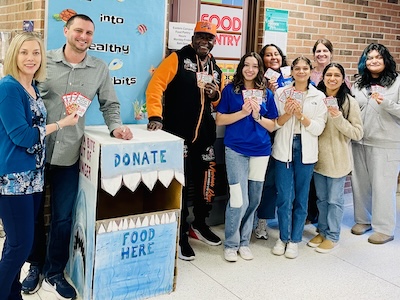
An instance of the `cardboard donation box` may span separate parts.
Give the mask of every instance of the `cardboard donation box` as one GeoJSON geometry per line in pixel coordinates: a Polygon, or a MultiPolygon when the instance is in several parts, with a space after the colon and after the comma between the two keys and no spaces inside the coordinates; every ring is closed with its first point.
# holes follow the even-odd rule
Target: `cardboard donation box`
{"type": "Polygon", "coordinates": [[[177,241],[181,205],[182,187],[184,183],[183,154],[183,140],[163,131],[147,131],[146,125],[129,125],[134,137],[129,142],[111,137],[106,126],[90,126],[86,128],[81,148],[79,190],[74,212],[70,248],[70,259],[66,269],[83,300],[94,300],[141,299],[172,292],[175,288],[177,241]]]}

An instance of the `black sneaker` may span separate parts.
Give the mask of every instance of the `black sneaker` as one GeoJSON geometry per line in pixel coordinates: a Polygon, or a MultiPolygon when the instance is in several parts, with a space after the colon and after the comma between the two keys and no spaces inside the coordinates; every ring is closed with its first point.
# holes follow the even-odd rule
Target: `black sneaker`
{"type": "Polygon", "coordinates": [[[220,245],[222,242],[220,238],[211,231],[209,225],[208,227],[205,223],[201,225],[196,225],[191,224],[189,231],[189,234],[191,238],[197,239],[204,242],[209,245],[216,246],[220,245]]]}
{"type": "Polygon", "coordinates": [[[42,269],[37,266],[31,265],[29,269],[28,274],[24,280],[22,282],[22,287],[21,289],[24,294],[32,294],[36,293],[39,289],[42,281],[41,270],[42,269]]]}
{"type": "Polygon", "coordinates": [[[63,300],[70,300],[75,299],[77,295],[75,290],[73,286],[66,280],[63,274],[58,274],[48,278],[43,279],[42,287],[43,289],[56,295],[58,299],[63,300]]]}
{"type": "Polygon", "coordinates": [[[187,261],[190,261],[195,259],[195,254],[193,250],[188,241],[188,237],[185,233],[180,239],[179,244],[179,250],[178,255],[179,259],[187,261]]]}

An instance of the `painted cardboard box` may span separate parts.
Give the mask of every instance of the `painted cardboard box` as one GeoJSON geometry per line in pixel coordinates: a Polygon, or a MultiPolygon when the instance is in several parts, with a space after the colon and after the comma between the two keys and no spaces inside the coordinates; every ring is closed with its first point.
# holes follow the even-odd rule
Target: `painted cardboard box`
{"type": "Polygon", "coordinates": [[[147,131],[146,125],[128,125],[135,137],[129,142],[110,137],[106,126],[90,126],[86,128],[81,148],[79,193],[74,210],[70,248],[70,259],[67,267],[67,271],[83,300],[96,300],[141,299],[172,292],[175,288],[178,232],[181,203],[182,186],[184,182],[183,163],[183,140],[163,131],[147,131]]]}

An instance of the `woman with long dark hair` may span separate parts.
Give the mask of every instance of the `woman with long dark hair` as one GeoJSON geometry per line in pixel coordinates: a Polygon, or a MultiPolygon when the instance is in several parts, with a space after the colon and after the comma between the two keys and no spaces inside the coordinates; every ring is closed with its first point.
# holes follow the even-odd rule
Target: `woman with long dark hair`
{"type": "Polygon", "coordinates": [[[359,60],[358,68],[359,76],[352,88],[352,92],[361,109],[361,114],[364,126],[364,135],[361,141],[353,143],[354,169],[352,175],[352,182],[354,205],[354,215],[356,224],[352,227],[351,232],[357,235],[361,235],[373,228],[374,232],[368,239],[369,243],[382,244],[393,240],[396,223],[396,194],[400,164],[400,79],[396,70],[396,62],[386,47],[382,44],[372,43],[365,48],[359,60]]]}
{"type": "Polygon", "coordinates": [[[307,214],[307,202],[311,178],[313,174],[314,165],[318,159],[318,137],[322,132],[325,126],[327,109],[323,100],[326,96],[310,83],[311,63],[308,58],[302,56],[295,59],[291,65],[293,84],[279,89],[275,92],[275,102],[278,109],[279,117],[276,122],[277,129],[272,154],[276,161],[276,168],[277,204],[277,212],[279,225],[280,237],[273,248],[272,253],[276,255],[284,255],[288,258],[296,258],[298,254],[298,245],[302,240],[302,234],[307,214]]]}
{"type": "Polygon", "coordinates": [[[344,188],[346,177],[352,170],[351,144],[351,140],[361,140],[363,133],[362,123],[360,113],[360,109],[356,101],[351,95],[350,91],[345,82],[345,71],[342,65],[335,63],[329,63],[323,71],[323,79],[318,85],[318,89],[322,91],[328,97],[325,99],[328,110],[328,116],[325,128],[318,140],[318,160],[314,169],[314,179],[317,197],[317,204],[319,212],[318,219],[318,224],[319,234],[308,242],[309,246],[315,248],[317,252],[323,253],[327,253],[337,247],[340,234],[341,222],[343,217],[344,195],[344,188]]]}
{"type": "Polygon", "coordinates": [[[271,150],[271,144],[268,132],[274,129],[276,119],[278,115],[272,92],[265,88],[263,63],[261,58],[256,52],[250,52],[243,56],[240,61],[232,83],[228,84],[223,90],[220,102],[217,108],[216,125],[226,125],[224,140],[226,168],[230,193],[230,198],[226,208],[225,221],[225,231],[224,256],[227,261],[233,262],[237,260],[237,252],[245,260],[253,260],[253,255],[249,247],[255,212],[260,202],[264,179],[271,150]]]}

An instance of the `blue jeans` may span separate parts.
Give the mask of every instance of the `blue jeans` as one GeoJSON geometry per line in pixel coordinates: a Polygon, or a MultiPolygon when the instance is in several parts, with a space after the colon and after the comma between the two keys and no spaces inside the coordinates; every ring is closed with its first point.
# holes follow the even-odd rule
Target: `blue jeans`
{"type": "Polygon", "coordinates": [[[47,170],[47,179],[50,186],[51,208],[51,218],[50,229],[48,235],[47,253],[43,273],[47,278],[57,274],[62,274],[69,259],[69,248],[71,232],[72,218],[72,211],[77,197],[79,177],[79,164],[78,162],[71,166],[56,166],[52,165],[47,170]]]}
{"type": "Polygon", "coordinates": [[[0,218],[2,218],[4,228],[6,235],[5,241],[0,262],[0,300],[18,300],[22,299],[21,293],[20,272],[23,265],[28,257],[33,244],[34,236],[34,228],[35,220],[42,198],[42,193],[34,193],[36,194],[10,196],[0,195],[0,218]]]}
{"type": "Polygon", "coordinates": [[[225,248],[232,248],[237,250],[241,246],[248,246],[250,241],[251,234],[253,226],[254,214],[260,202],[265,174],[268,162],[269,156],[255,157],[246,156],[236,152],[225,146],[225,156],[227,175],[230,192],[230,198],[226,208],[225,221],[225,240],[224,244],[225,248]]]}
{"type": "Polygon", "coordinates": [[[285,243],[290,242],[299,243],[302,239],[302,234],[307,214],[308,198],[310,183],[313,173],[314,163],[310,164],[302,164],[302,148],[300,135],[293,139],[293,155],[292,162],[286,162],[276,161],[276,171],[275,175],[277,190],[277,211],[280,234],[280,239],[285,243]]]}
{"type": "Polygon", "coordinates": [[[314,179],[317,196],[317,204],[319,212],[318,225],[319,233],[325,238],[335,242],[339,240],[341,224],[343,216],[344,194],[344,188],[346,176],[339,178],[330,178],[314,172],[314,179]]]}

